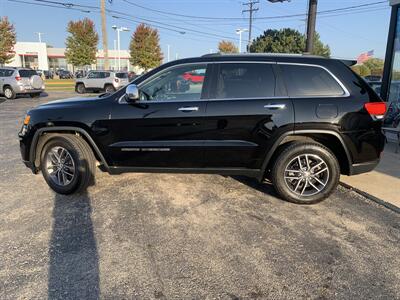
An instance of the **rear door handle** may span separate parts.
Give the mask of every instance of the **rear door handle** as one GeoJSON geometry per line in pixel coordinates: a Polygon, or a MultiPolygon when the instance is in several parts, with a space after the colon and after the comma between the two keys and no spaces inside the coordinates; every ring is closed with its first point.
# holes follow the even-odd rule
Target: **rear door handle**
{"type": "Polygon", "coordinates": [[[263,106],[265,107],[263,108],[272,109],[283,109],[287,106],[284,104],[268,104],[263,106]]]}
{"type": "Polygon", "coordinates": [[[178,111],[186,112],[197,111],[199,110],[199,107],[181,107],[177,109],[179,110],[178,111]]]}

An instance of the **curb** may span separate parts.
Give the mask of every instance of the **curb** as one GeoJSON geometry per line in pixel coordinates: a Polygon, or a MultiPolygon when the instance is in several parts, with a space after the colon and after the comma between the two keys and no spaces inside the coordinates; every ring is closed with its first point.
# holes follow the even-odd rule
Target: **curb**
{"type": "Polygon", "coordinates": [[[400,214],[400,208],[392,204],[378,198],[368,193],[358,189],[341,181],[340,180],[340,185],[359,194],[372,201],[378,204],[387,208],[388,209],[400,214]]]}

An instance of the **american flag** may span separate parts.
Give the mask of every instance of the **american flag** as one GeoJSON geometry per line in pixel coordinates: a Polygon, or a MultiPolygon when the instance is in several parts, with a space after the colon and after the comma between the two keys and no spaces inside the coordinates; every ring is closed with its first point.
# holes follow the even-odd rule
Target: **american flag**
{"type": "Polygon", "coordinates": [[[372,57],[373,57],[374,53],[374,50],[370,50],[370,51],[363,53],[360,54],[357,58],[357,64],[361,64],[363,63],[372,57]]]}

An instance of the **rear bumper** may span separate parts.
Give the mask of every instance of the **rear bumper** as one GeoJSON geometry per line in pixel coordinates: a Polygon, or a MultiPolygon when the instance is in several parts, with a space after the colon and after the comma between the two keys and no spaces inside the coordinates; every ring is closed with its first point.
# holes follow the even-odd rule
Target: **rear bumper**
{"type": "Polygon", "coordinates": [[[39,93],[44,92],[44,89],[39,89],[29,88],[22,86],[17,86],[14,90],[16,94],[22,94],[39,93]]]}
{"type": "Polygon", "coordinates": [[[351,167],[350,174],[348,175],[356,175],[369,172],[373,170],[378,165],[380,160],[378,159],[376,160],[362,163],[354,164],[351,167]]]}

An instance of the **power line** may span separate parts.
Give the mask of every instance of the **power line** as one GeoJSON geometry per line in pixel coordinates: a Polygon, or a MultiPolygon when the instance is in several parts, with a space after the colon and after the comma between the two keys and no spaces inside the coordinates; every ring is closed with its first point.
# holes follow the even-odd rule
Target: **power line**
{"type": "MultiPolygon", "coordinates": [[[[243,20],[243,18],[233,17],[214,17],[200,16],[180,14],[155,9],[134,3],[128,0],[122,0],[125,2],[133,6],[141,8],[150,11],[160,13],[166,15],[171,15],[175,16],[195,19],[216,20],[243,20]]],[[[350,10],[356,8],[373,6],[379,4],[388,3],[388,0],[382,0],[384,1],[379,1],[350,6],[333,9],[326,10],[316,12],[319,14],[329,13],[339,11],[350,10]]],[[[300,17],[307,16],[307,14],[302,13],[300,14],[285,15],[269,17],[266,16],[254,18],[254,20],[265,19],[271,19],[291,17],[300,17]]]]}

